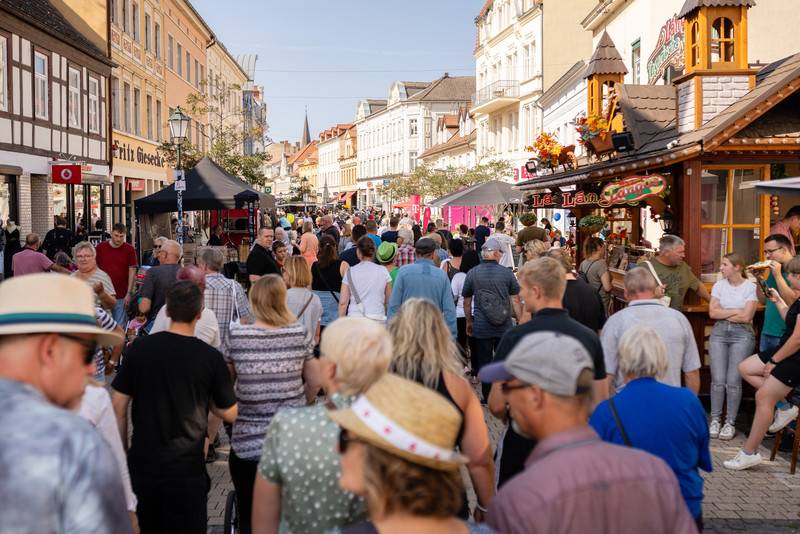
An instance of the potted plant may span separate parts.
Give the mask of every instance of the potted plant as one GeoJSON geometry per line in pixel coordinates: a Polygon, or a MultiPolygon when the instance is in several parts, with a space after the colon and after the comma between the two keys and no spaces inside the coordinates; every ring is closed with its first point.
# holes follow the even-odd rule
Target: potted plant
{"type": "Polygon", "coordinates": [[[527,227],[533,225],[537,222],[537,217],[535,213],[529,213],[524,213],[519,216],[519,220],[523,225],[527,227]]]}
{"type": "Polygon", "coordinates": [[[613,151],[613,144],[608,122],[605,118],[596,116],[581,117],[577,122],[576,130],[580,137],[580,142],[587,152],[587,158],[593,155],[598,159],[603,155],[613,151]]]}
{"type": "Polygon", "coordinates": [[[594,215],[589,215],[582,218],[579,222],[579,226],[581,230],[584,234],[590,235],[595,233],[601,230],[605,224],[605,220],[602,216],[594,215]]]}

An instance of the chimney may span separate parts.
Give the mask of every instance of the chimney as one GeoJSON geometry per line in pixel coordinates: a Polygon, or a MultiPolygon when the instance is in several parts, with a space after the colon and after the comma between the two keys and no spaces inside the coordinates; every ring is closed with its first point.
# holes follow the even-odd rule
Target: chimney
{"type": "Polygon", "coordinates": [[[443,77],[445,78],[449,77],[449,73],[447,72],[445,72],[443,77]]]}

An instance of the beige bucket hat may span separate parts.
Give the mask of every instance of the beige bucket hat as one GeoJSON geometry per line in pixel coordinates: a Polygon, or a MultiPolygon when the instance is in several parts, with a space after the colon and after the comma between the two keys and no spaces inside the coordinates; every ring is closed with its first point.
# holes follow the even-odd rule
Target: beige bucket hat
{"type": "Polygon", "coordinates": [[[44,273],[14,277],[0,283],[0,335],[9,335],[43,333],[82,333],[95,335],[97,341],[103,345],[117,345],[122,341],[122,337],[113,332],[106,331],[97,326],[95,315],[95,301],[93,293],[86,283],[75,278],[58,274],[44,273]]]}

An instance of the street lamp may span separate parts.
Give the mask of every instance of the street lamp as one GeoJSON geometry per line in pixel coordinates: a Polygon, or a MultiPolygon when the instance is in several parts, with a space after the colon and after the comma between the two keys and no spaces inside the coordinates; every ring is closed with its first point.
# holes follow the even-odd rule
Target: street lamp
{"type": "MultiPolygon", "coordinates": [[[[177,147],[177,162],[176,167],[178,172],[181,172],[181,143],[186,139],[190,120],[181,110],[179,105],[175,112],[168,120],[172,141],[177,147]]],[[[177,201],[178,211],[178,222],[177,231],[179,244],[183,247],[183,223],[182,188],[176,184],[177,201]]]]}

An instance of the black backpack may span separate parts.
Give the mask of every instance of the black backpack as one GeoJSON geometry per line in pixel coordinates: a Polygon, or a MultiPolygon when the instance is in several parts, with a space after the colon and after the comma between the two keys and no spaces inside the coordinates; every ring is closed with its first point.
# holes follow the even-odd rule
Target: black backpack
{"type": "Polygon", "coordinates": [[[477,273],[478,267],[472,268],[473,283],[476,289],[475,293],[479,305],[483,312],[488,323],[495,326],[504,326],[511,315],[510,301],[508,298],[504,299],[497,294],[489,290],[480,288],[477,273]]]}
{"type": "Polygon", "coordinates": [[[56,227],[51,233],[49,232],[42,246],[46,251],[46,256],[53,261],[57,253],[62,252],[66,253],[71,259],[72,257],[71,242],[73,237],[72,233],[68,228],[56,227]]]}
{"type": "Polygon", "coordinates": [[[589,265],[586,270],[586,271],[579,270],[577,274],[576,278],[585,282],[589,285],[588,274],[588,273],[593,265],[600,260],[596,259],[589,264],[589,265]]]}

